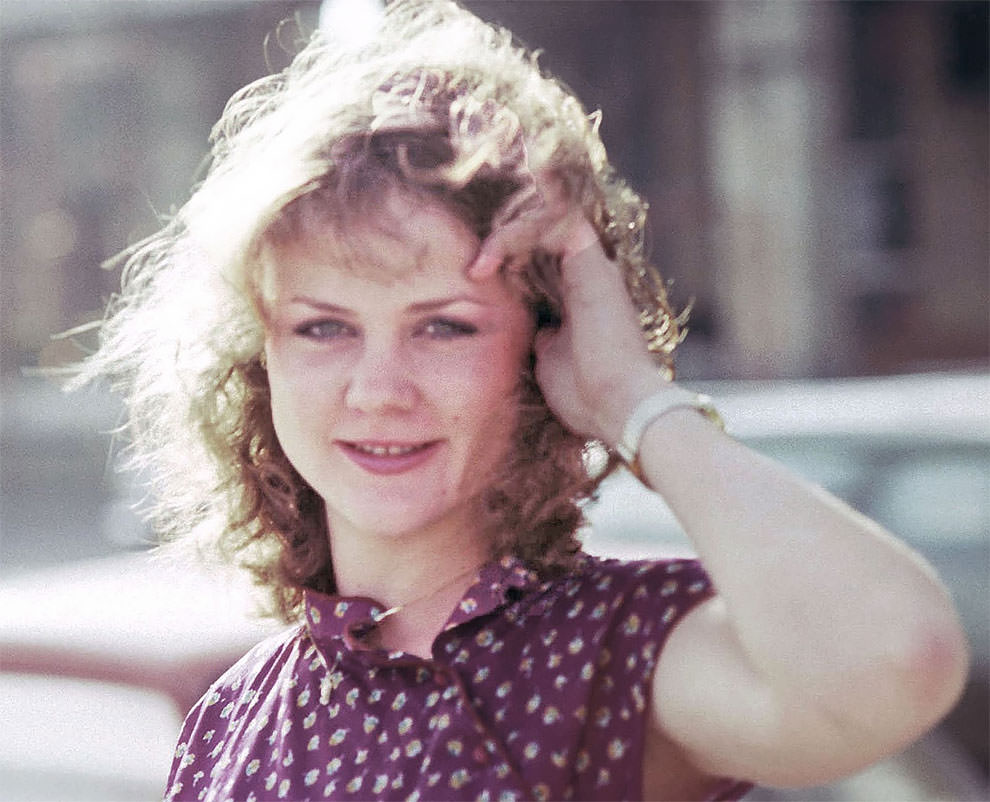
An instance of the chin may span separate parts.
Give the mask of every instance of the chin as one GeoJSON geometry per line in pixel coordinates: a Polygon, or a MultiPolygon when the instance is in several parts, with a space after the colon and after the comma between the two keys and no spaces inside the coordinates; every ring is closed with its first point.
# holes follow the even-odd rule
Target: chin
{"type": "Polygon", "coordinates": [[[397,539],[444,527],[454,527],[463,532],[476,531],[479,518],[479,505],[477,501],[481,488],[460,486],[452,490],[449,483],[419,481],[412,484],[404,483],[391,488],[382,485],[352,489],[342,494],[340,485],[335,488],[336,492],[324,496],[330,521],[336,519],[346,522],[347,528],[379,537],[397,539]]]}
{"type": "Polygon", "coordinates": [[[398,539],[428,529],[444,520],[445,516],[442,511],[417,508],[410,505],[393,505],[379,502],[364,509],[337,509],[337,514],[347,522],[347,527],[380,537],[398,539]]]}

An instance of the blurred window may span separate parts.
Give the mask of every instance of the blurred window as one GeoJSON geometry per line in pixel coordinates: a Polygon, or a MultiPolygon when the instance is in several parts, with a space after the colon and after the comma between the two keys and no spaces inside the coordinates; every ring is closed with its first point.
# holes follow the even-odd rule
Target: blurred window
{"type": "Polygon", "coordinates": [[[985,450],[943,448],[905,454],[901,460],[889,466],[882,482],[877,484],[871,512],[893,530],[913,541],[936,540],[948,545],[954,542],[976,543],[990,535],[990,454],[985,450]]]}
{"type": "Polygon", "coordinates": [[[990,450],[977,444],[925,443],[890,442],[882,438],[794,438],[757,439],[752,445],[811,481],[825,487],[909,541],[976,544],[986,539],[990,533],[990,450]]]}
{"type": "Polygon", "coordinates": [[[753,440],[749,444],[766,455],[785,464],[794,471],[808,480],[826,488],[853,504],[869,467],[862,444],[846,439],[818,437],[785,437],[753,440]]]}

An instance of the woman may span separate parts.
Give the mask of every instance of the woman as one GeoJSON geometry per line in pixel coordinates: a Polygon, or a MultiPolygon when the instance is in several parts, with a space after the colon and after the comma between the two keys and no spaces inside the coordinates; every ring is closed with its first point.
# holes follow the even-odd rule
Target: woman
{"type": "Polygon", "coordinates": [[[214,166],[172,225],[130,255],[122,289],[84,376],[113,375],[128,397],[136,460],[158,484],[157,523],[168,534],[211,547],[251,571],[291,629],[259,645],[227,672],[191,711],[179,742],[167,795],[173,799],[737,799],[752,783],[810,785],[856,770],[904,746],[933,724],[956,700],[966,669],[966,649],[952,605],[928,566],[876,525],[727,437],[709,403],[671,382],[670,355],[680,336],[658,277],[642,256],[643,203],[611,171],[592,118],[501,32],[451,4],[414,2],[392,5],[374,42],[346,50],[317,36],[286,70],[236,94],[214,132],[214,166]],[[620,460],[666,500],[693,541],[701,561],[621,562],[591,558],[578,550],[582,503],[620,460]]]}

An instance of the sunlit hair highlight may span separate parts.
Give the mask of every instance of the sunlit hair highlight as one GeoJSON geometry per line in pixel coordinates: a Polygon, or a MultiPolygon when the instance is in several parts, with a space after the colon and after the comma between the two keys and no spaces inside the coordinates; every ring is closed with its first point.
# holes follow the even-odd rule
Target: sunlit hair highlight
{"type": "MultiPolygon", "coordinates": [[[[155,500],[149,515],[165,539],[206,548],[247,569],[270,594],[271,610],[286,619],[297,615],[304,588],[333,592],[333,571],[323,501],[292,467],[275,436],[264,356],[265,260],[317,220],[343,231],[356,220],[372,217],[385,192],[395,188],[439,202],[482,237],[535,202],[533,171],[553,169],[596,227],[603,246],[621,272],[660,370],[671,372],[671,355],[680,335],[658,272],[643,259],[644,203],[611,169],[599,136],[597,114],[589,115],[561,84],[542,74],[534,56],[515,44],[508,32],[482,22],[453,3],[415,0],[391,4],[376,38],[358,47],[345,47],[317,32],[286,69],[243,88],[231,99],[213,132],[211,169],[169,226],[128,253],[119,294],[110,304],[102,329],[100,349],[82,364],[78,381],[108,376],[127,404],[131,462],[150,479],[155,500]]],[[[582,505],[602,478],[586,470],[586,440],[567,431],[543,401],[529,362],[520,373],[518,423],[509,457],[480,501],[481,523],[497,554],[513,552],[543,572],[567,566],[577,548],[582,505]]],[[[515,280],[538,325],[553,325],[560,312],[555,255],[535,252],[515,280]]]]}

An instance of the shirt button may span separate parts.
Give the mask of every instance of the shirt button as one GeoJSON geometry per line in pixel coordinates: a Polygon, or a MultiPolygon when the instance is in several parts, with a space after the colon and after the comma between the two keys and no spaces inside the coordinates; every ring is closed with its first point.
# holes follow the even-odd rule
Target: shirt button
{"type": "Polygon", "coordinates": [[[477,746],[473,751],[473,757],[476,763],[483,764],[488,763],[488,756],[485,750],[481,746],[477,746]]]}
{"type": "Polygon", "coordinates": [[[434,682],[438,685],[448,685],[448,679],[445,675],[445,673],[441,670],[438,669],[434,671],[433,678],[434,682]]]}

